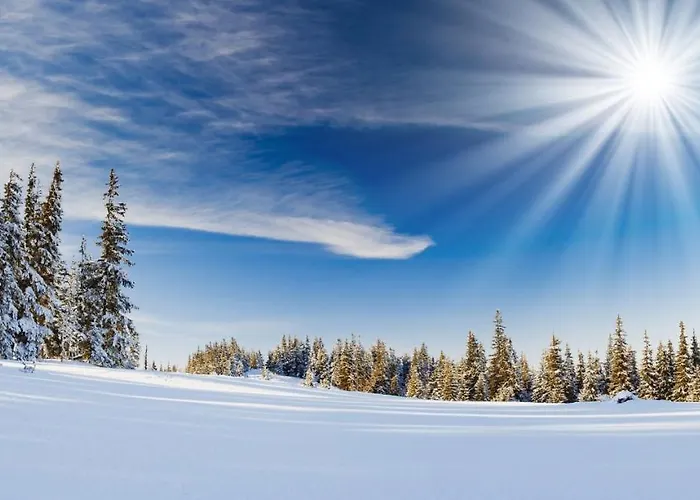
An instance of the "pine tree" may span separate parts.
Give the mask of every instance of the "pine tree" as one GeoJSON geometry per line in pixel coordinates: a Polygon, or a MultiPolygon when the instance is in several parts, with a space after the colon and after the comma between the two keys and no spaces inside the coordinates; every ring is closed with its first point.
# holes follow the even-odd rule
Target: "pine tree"
{"type": "Polygon", "coordinates": [[[41,193],[37,177],[36,176],[35,163],[31,163],[30,170],[27,179],[27,186],[25,199],[23,227],[24,243],[28,262],[37,272],[39,268],[39,246],[44,238],[43,229],[40,223],[40,201],[41,193]]]}
{"type": "MultiPolygon", "coordinates": [[[[62,309],[64,297],[60,293],[65,291],[65,285],[61,280],[67,278],[68,274],[60,253],[60,234],[62,227],[62,188],[63,178],[60,165],[57,161],[54,171],[52,182],[47,197],[36,213],[36,220],[31,224],[27,224],[25,217],[25,225],[33,227],[37,239],[34,248],[33,264],[46,285],[48,293],[41,297],[42,305],[50,309],[54,320],[48,324],[51,331],[45,342],[46,352],[49,357],[63,357],[65,353],[64,337],[66,326],[66,319],[60,317],[66,313],[62,309]]],[[[31,212],[25,206],[25,212],[31,212]]],[[[27,239],[30,240],[28,231],[27,239]]]]}
{"type": "Polygon", "coordinates": [[[563,365],[564,388],[565,394],[565,402],[572,403],[576,401],[578,397],[578,389],[576,386],[576,372],[573,357],[569,345],[566,343],[564,352],[563,365]]]}
{"type": "Polygon", "coordinates": [[[700,368],[700,349],[697,338],[695,330],[694,329],[691,341],[691,356],[692,364],[693,368],[700,368]]]}
{"type": "Polygon", "coordinates": [[[128,247],[129,237],[124,220],[126,212],[126,204],[118,201],[119,182],[114,170],[111,170],[107,190],[104,195],[106,214],[98,244],[101,249],[101,256],[97,263],[97,270],[101,295],[101,315],[99,327],[101,332],[106,358],[102,364],[113,367],[135,368],[139,357],[139,336],[128,316],[134,306],[123,290],[133,288],[133,283],[129,280],[125,268],[132,266],[130,258],[133,253],[128,247]]]}
{"type": "Polygon", "coordinates": [[[4,227],[3,253],[14,277],[13,279],[8,278],[13,310],[7,323],[13,342],[14,356],[25,362],[35,362],[48,330],[43,324],[51,320],[51,312],[41,305],[39,298],[47,292],[44,282],[31,265],[26,248],[20,210],[22,193],[21,180],[13,170],[5,187],[2,203],[2,220],[4,227]]]}
{"type": "Polygon", "coordinates": [[[655,386],[656,390],[656,398],[662,400],[670,400],[672,396],[674,383],[674,377],[673,356],[672,345],[665,345],[660,342],[657,349],[655,368],[657,378],[655,386]]]}
{"type": "Polygon", "coordinates": [[[385,343],[378,339],[376,343],[372,348],[371,352],[372,360],[372,369],[370,385],[370,392],[381,394],[389,394],[390,390],[389,367],[389,361],[388,352],[385,343]]]}
{"type": "Polygon", "coordinates": [[[153,361],[151,365],[151,370],[153,371],[157,371],[157,367],[155,361],[153,361]]]}
{"type": "Polygon", "coordinates": [[[564,369],[564,362],[562,358],[560,343],[559,339],[553,334],[549,349],[544,352],[539,376],[535,391],[535,401],[547,403],[561,403],[566,402],[567,398],[566,391],[566,383],[564,369]]]}
{"type": "Polygon", "coordinates": [[[684,323],[681,321],[679,325],[680,330],[678,350],[675,359],[674,384],[672,396],[674,401],[687,401],[690,393],[690,383],[691,361],[688,349],[687,340],[684,323]]]}
{"type": "Polygon", "coordinates": [[[693,368],[690,383],[690,389],[687,401],[694,402],[700,402],[700,366],[693,368]]]}
{"type": "Polygon", "coordinates": [[[654,365],[653,354],[651,346],[647,332],[645,330],[644,337],[644,345],[642,355],[642,361],[640,373],[640,381],[638,393],[639,397],[643,399],[655,399],[657,394],[656,385],[657,387],[657,373],[654,365]]]}
{"type": "Polygon", "coordinates": [[[603,381],[604,375],[599,358],[589,352],[587,360],[584,379],[582,389],[579,397],[579,401],[590,402],[598,400],[601,394],[601,389],[603,385],[603,381]]]}
{"type": "MultiPolygon", "coordinates": [[[[482,356],[483,348],[472,331],[468,332],[465,357],[459,363],[457,375],[458,383],[458,392],[457,396],[458,400],[468,400],[472,401],[477,400],[477,382],[483,368],[483,361],[482,356]]],[[[480,391],[480,397],[483,398],[483,391],[480,391]]]]}
{"type": "Polygon", "coordinates": [[[517,372],[518,376],[519,393],[518,398],[519,401],[527,402],[531,401],[533,396],[534,380],[533,375],[531,371],[525,353],[521,354],[517,372]]]}
{"type": "Polygon", "coordinates": [[[583,388],[586,370],[586,365],[584,355],[581,351],[578,351],[578,360],[576,368],[576,388],[577,400],[580,400],[579,395],[583,388]]]}
{"type": "Polygon", "coordinates": [[[505,328],[500,311],[497,311],[494,321],[494,334],[492,344],[492,351],[488,371],[489,389],[492,399],[499,401],[509,401],[515,399],[517,390],[516,383],[515,368],[513,360],[512,345],[509,338],[505,335],[505,328]]]}
{"type": "Polygon", "coordinates": [[[614,395],[622,391],[630,391],[633,389],[630,377],[629,351],[621,317],[618,315],[616,321],[616,327],[613,336],[612,350],[610,358],[609,391],[610,395],[614,395]]]}
{"type": "MultiPolygon", "coordinates": [[[[144,370],[147,371],[148,369],[148,347],[146,344],[144,355],[144,370]]],[[[189,359],[188,361],[188,366],[189,364],[189,359]]]]}

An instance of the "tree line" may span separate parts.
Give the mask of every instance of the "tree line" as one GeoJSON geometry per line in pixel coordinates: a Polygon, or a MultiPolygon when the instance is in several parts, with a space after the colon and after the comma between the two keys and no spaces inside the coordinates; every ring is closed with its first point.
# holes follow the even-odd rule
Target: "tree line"
{"type": "Polygon", "coordinates": [[[104,197],[105,217],[96,243],[101,255],[94,259],[88,252],[86,239],[82,240],[78,258],[70,263],[65,262],[60,251],[63,215],[62,202],[63,175],[60,164],[56,163],[47,196],[43,197],[35,166],[31,165],[24,190],[21,177],[12,170],[4,187],[0,204],[0,358],[35,363],[37,359],[65,359],[82,361],[105,367],[135,368],[140,357],[139,336],[129,316],[134,306],[125,292],[134,286],[127,273],[127,268],[132,265],[128,231],[125,224],[126,205],[119,200],[119,181],[113,169],[110,173],[104,197]]]}
{"type": "Polygon", "coordinates": [[[367,349],[355,335],[347,339],[338,339],[329,351],[321,338],[303,340],[284,335],[279,345],[269,352],[264,363],[260,351],[246,351],[234,340],[211,343],[189,356],[186,368],[187,373],[244,376],[248,370],[258,368],[271,373],[303,379],[304,385],[427,399],[459,401],[512,401],[554,403],[570,403],[580,401],[596,401],[605,396],[627,391],[637,394],[639,398],[678,401],[700,401],[700,349],[695,332],[689,337],[683,322],[679,324],[678,342],[661,342],[654,351],[645,331],[640,361],[628,341],[622,318],[618,316],[604,355],[600,356],[598,351],[573,353],[568,344],[563,346],[559,338],[553,335],[547,348],[543,350],[538,366],[532,367],[524,353],[518,354],[506,330],[501,312],[497,311],[494,320],[494,329],[488,356],[484,345],[472,332],[468,333],[464,355],[455,361],[442,352],[436,357],[430,355],[426,343],[414,349],[411,355],[398,355],[380,339],[367,349]]]}

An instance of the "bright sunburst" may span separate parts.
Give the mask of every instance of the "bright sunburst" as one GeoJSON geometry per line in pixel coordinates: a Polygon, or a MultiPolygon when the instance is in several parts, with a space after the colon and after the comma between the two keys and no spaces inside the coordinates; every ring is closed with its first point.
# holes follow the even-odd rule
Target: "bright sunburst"
{"type": "Polygon", "coordinates": [[[586,178],[586,211],[576,222],[583,233],[596,235],[601,247],[612,244],[622,218],[628,219],[657,202],[659,212],[672,213],[679,221],[700,227],[695,200],[693,178],[700,152],[700,4],[694,0],[517,0],[495,0],[476,2],[469,15],[482,17],[481,22],[498,28],[500,39],[489,48],[504,62],[475,76],[473,85],[467,89],[466,105],[473,121],[505,130],[499,139],[467,155],[471,165],[488,164],[505,169],[513,168],[504,191],[515,189],[539,168],[548,168],[547,182],[533,198],[531,207],[511,237],[513,242],[532,235],[554,216],[577,186],[586,178]],[[585,175],[595,168],[595,176],[585,175]]]}
{"type": "Polygon", "coordinates": [[[671,103],[680,83],[678,79],[678,72],[671,63],[653,55],[644,55],[635,62],[624,77],[625,83],[638,105],[656,105],[664,103],[671,103]]]}

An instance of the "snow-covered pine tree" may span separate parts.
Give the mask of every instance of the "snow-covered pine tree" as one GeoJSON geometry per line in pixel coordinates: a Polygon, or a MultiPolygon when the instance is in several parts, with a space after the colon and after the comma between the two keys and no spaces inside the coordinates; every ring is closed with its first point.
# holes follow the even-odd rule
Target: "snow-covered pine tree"
{"type": "Polygon", "coordinates": [[[7,232],[6,228],[4,211],[0,211],[0,216],[0,358],[5,359],[11,359],[15,353],[15,339],[19,337],[20,328],[19,327],[15,302],[22,295],[16,280],[12,264],[6,251],[7,232]]]}
{"type": "Polygon", "coordinates": [[[524,402],[528,402],[532,400],[534,384],[534,378],[525,354],[523,352],[519,358],[519,362],[517,370],[518,385],[519,389],[518,400],[524,402]]]}
{"type": "MultiPolygon", "coordinates": [[[[144,371],[148,371],[148,347],[146,344],[144,354],[144,371]]],[[[188,359],[188,367],[189,365],[192,359],[188,359]]]]}
{"type": "Polygon", "coordinates": [[[633,389],[630,376],[629,350],[623,325],[622,318],[618,315],[616,321],[615,331],[613,335],[612,350],[610,354],[610,367],[608,392],[611,396],[622,391],[630,391],[633,389]]]}
{"type": "Polygon", "coordinates": [[[576,371],[576,388],[577,400],[579,400],[578,396],[582,390],[586,370],[586,366],[584,354],[580,351],[578,351],[576,371]]]}
{"type": "Polygon", "coordinates": [[[492,342],[492,351],[489,363],[488,371],[489,389],[492,399],[499,401],[509,401],[515,398],[517,389],[516,385],[515,368],[513,361],[512,350],[512,345],[509,338],[505,335],[505,328],[501,312],[497,310],[494,320],[494,334],[492,342]]]}
{"type": "Polygon", "coordinates": [[[598,400],[601,394],[602,379],[604,378],[603,372],[599,358],[589,352],[587,360],[584,379],[582,389],[579,395],[579,401],[590,402],[598,400]]]}
{"type": "Polygon", "coordinates": [[[653,354],[649,338],[646,330],[644,333],[642,357],[640,376],[640,380],[638,392],[638,396],[643,399],[655,399],[657,395],[657,375],[654,363],[653,354]]]}
{"type": "Polygon", "coordinates": [[[568,342],[565,346],[563,361],[563,372],[566,403],[572,403],[576,401],[578,396],[578,389],[576,386],[576,373],[574,360],[568,342]]]}
{"type": "Polygon", "coordinates": [[[10,327],[13,328],[14,356],[22,361],[31,363],[36,361],[45,336],[49,332],[44,324],[51,319],[51,312],[41,305],[39,298],[47,292],[46,287],[42,279],[31,265],[27,253],[22,222],[20,212],[22,193],[21,180],[15,172],[11,171],[10,178],[5,186],[2,204],[2,218],[4,226],[4,254],[11,267],[18,289],[12,286],[12,289],[17,295],[12,298],[17,321],[10,321],[10,327]]]}
{"type": "Polygon", "coordinates": [[[687,401],[690,393],[690,384],[691,360],[688,348],[684,322],[681,321],[679,325],[680,332],[678,348],[675,359],[674,372],[674,384],[673,388],[672,399],[680,402],[687,401]]]}
{"type": "Polygon", "coordinates": [[[657,349],[655,366],[656,380],[655,386],[656,394],[656,398],[662,400],[670,400],[673,392],[673,385],[674,375],[672,358],[672,353],[669,353],[667,346],[663,342],[659,342],[657,349]]]}
{"type": "Polygon", "coordinates": [[[24,240],[24,246],[29,264],[37,271],[39,271],[39,248],[41,243],[44,238],[43,229],[40,222],[40,202],[41,192],[38,180],[36,174],[35,164],[32,163],[28,174],[24,208],[23,230],[24,240]]]}
{"type": "Polygon", "coordinates": [[[699,347],[695,329],[693,329],[693,333],[692,335],[690,352],[691,356],[691,363],[694,368],[700,368],[700,345],[699,347]]]}
{"type": "Polygon", "coordinates": [[[628,344],[628,356],[629,376],[631,391],[635,393],[638,391],[639,386],[640,382],[640,378],[639,371],[637,367],[637,361],[636,352],[628,344]]]}
{"type": "Polygon", "coordinates": [[[688,401],[693,402],[700,402],[700,366],[694,367],[691,375],[689,396],[688,397],[688,401]]]}
{"type": "MultiPolygon", "coordinates": [[[[473,332],[469,330],[467,340],[465,357],[459,362],[457,377],[459,382],[457,396],[458,400],[476,400],[476,396],[477,392],[476,387],[479,376],[482,369],[480,344],[473,332]]],[[[483,397],[483,390],[480,395],[483,397]]]]}
{"type": "MultiPolygon", "coordinates": [[[[59,289],[66,286],[61,280],[67,278],[68,274],[60,252],[60,234],[62,227],[62,188],[63,178],[60,163],[56,162],[52,180],[47,197],[37,209],[32,210],[28,209],[29,193],[27,197],[27,204],[25,208],[25,226],[32,228],[38,239],[34,249],[33,264],[46,285],[48,293],[41,298],[42,304],[52,311],[53,320],[47,325],[52,331],[45,340],[45,347],[48,357],[63,357],[65,348],[60,317],[65,314],[62,310],[62,297],[59,289]],[[27,224],[26,218],[31,213],[36,214],[35,219],[31,224],[27,224]]],[[[36,200],[31,197],[33,205],[36,200]]]]}
{"type": "Polygon", "coordinates": [[[119,193],[119,183],[115,172],[112,168],[104,197],[106,213],[102,226],[98,244],[101,249],[101,255],[97,263],[97,270],[102,301],[100,326],[106,356],[104,365],[112,367],[133,368],[138,364],[139,354],[139,336],[129,315],[134,307],[124,290],[133,288],[133,282],[129,280],[126,269],[132,265],[130,258],[134,252],[128,247],[129,237],[124,220],[127,208],[125,203],[118,201],[119,193]]]}
{"type": "Polygon", "coordinates": [[[389,394],[390,390],[389,365],[389,356],[385,342],[378,340],[371,350],[372,362],[372,370],[370,379],[370,392],[380,394],[389,394]]]}
{"type": "Polygon", "coordinates": [[[63,264],[56,278],[56,296],[58,300],[58,305],[55,309],[53,325],[56,328],[59,346],[59,355],[62,359],[67,358],[72,360],[77,359],[85,359],[86,337],[80,326],[78,313],[81,301],[79,286],[79,273],[78,264],[76,263],[69,271],[63,264]]]}
{"type": "Polygon", "coordinates": [[[544,353],[543,359],[541,364],[542,368],[537,388],[538,398],[537,402],[556,403],[562,403],[567,401],[564,367],[559,339],[553,334],[550,346],[544,353]]]}

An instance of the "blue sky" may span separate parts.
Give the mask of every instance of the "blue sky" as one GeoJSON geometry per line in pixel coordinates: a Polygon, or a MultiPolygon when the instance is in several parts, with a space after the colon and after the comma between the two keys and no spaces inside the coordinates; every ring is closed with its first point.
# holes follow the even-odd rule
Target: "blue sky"
{"type": "Polygon", "coordinates": [[[119,172],[135,251],[135,320],[153,360],[182,362],[196,346],[231,334],[246,346],[268,349],[284,334],[323,336],[329,342],[356,332],[368,343],[380,336],[402,352],[425,340],[433,351],[460,355],[469,328],[488,341],[494,309],[501,308],[517,347],[535,357],[553,332],[578,348],[601,348],[618,312],[626,319],[630,336],[638,340],[646,327],[654,340],[675,335],[678,320],[697,325],[698,225],[697,77],[698,44],[693,25],[699,14],[693,2],[578,2],[562,0],[401,2],[356,0],[276,2],[260,0],[152,0],[124,1],[8,0],[0,10],[0,175],[37,161],[46,184],[53,161],[61,159],[66,176],[64,251],[72,256],[83,233],[94,240],[102,213],[101,196],[109,167],[119,172]],[[674,78],[649,90],[650,74],[638,75],[651,59],[657,72],[674,78]]]}

